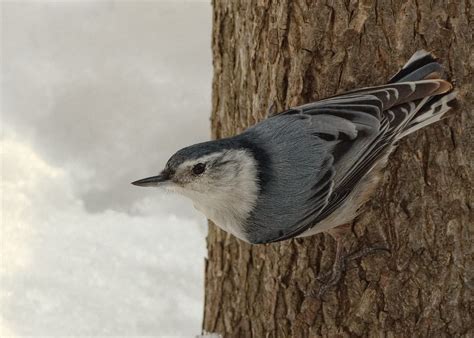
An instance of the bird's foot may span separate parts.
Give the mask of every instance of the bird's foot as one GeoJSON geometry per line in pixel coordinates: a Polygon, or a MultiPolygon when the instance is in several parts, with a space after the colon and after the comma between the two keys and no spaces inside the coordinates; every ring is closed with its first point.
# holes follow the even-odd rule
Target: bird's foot
{"type": "Polygon", "coordinates": [[[385,251],[389,252],[389,249],[384,246],[378,245],[371,247],[366,247],[360,250],[354,252],[350,254],[344,255],[344,250],[342,247],[337,250],[336,254],[336,258],[333,265],[331,270],[327,272],[319,274],[316,278],[321,284],[319,290],[314,290],[310,291],[308,295],[312,297],[321,298],[331,288],[337,285],[341,279],[346,270],[347,264],[352,261],[375,253],[379,251],[385,251]]]}
{"type": "Polygon", "coordinates": [[[390,251],[386,246],[380,245],[374,245],[376,246],[369,247],[365,247],[359,250],[352,253],[345,257],[346,262],[352,261],[375,253],[376,252],[381,251],[390,252],[390,251]]]}
{"type": "Polygon", "coordinates": [[[340,280],[346,269],[346,257],[349,257],[341,253],[339,258],[337,256],[330,271],[324,273],[320,273],[316,278],[321,284],[319,290],[314,290],[310,295],[313,297],[321,298],[329,289],[337,285],[340,280]]]}

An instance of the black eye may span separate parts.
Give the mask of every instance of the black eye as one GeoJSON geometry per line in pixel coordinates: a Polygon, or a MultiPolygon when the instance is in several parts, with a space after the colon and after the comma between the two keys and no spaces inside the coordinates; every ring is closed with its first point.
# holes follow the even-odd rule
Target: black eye
{"type": "Polygon", "coordinates": [[[201,163],[197,163],[199,164],[194,165],[193,170],[192,168],[193,174],[198,175],[202,174],[205,170],[206,167],[205,164],[201,163]]]}

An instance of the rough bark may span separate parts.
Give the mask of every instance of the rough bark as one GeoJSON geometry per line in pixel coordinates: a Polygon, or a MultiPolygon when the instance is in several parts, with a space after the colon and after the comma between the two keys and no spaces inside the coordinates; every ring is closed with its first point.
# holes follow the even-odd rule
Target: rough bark
{"type": "Polygon", "coordinates": [[[329,269],[334,258],[335,243],[327,234],[275,244],[250,246],[211,225],[208,238],[204,331],[221,333],[226,337],[386,336],[391,337],[427,336],[436,337],[473,336],[473,211],[474,133],[472,112],[474,108],[474,60],[472,6],[471,1],[390,0],[368,1],[222,1],[214,0],[213,37],[214,72],[212,118],[213,137],[218,138],[232,135],[265,118],[272,103],[280,110],[357,87],[384,83],[417,50],[422,48],[432,51],[442,60],[460,92],[460,107],[447,119],[405,139],[391,157],[382,183],[353,226],[353,230],[345,244],[347,248],[363,247],[375,243],[386,243],[391,253],[372,255],[350,264],[342,281],[321,300],[304,296],[305,292],[320,286],[314,276],[329,269]]]}

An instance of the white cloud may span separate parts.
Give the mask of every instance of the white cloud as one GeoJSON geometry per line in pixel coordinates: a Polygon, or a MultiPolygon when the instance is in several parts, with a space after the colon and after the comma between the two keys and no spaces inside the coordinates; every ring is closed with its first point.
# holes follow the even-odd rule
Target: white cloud
{"type": "Polygon", "coordinates": [[[87,209],[95,212],[109,208],[122,211],[148,192],[135,189],[126,194],[120,193],[123,184],[161,170],[169,156],[183,146],[208,139],[209,126],[211,75],[210,26],[211,5],[202,3],[98,2],[4,4],[2,47],[2,112],[6,127],[14,130],[49,162],[68,170],[75,178],[73,189],[83,199],[87,209]]]}
{"type": "MultiPolygon", "coordinates": [[[[135,216],[110,210],[93,214],[87,213],[79,200],[73,198],[68,175],[63,170],[49,166],[25,145],[10,139],[1,142],[4,181],[1,186],[3,211],[1,256],[3,265],[0,273],[2,292],[1,300],[3,320],[12,331],[19,335],[84,335],[103,334],[124,335],[190,334],[200,332],[203,292],[202,274],[205,251],[205,219],[195,220],[149,210],[147,216],[135,216]]],[[[141,208],[151,208],[151,202],[141,208]]]]}
{"type": "Polygon", "coordinates": [[[42,2],[1,2],[2,10],[2,137],[0,146],[2,153],[1,192],[2,204],[0,285],[0,335],[44,335],[48,336],[85,335],[193,335],[199,333],[203,309],[203,272],[204,268],[206,221],[193,210],[190,201],[153,190],[134,187],[129,182],[160,170],[170,155],[182,146],[207,139],[209,125],[211,69],[210,37],[211,9],[209,3],[143,2],[42,2]]]}

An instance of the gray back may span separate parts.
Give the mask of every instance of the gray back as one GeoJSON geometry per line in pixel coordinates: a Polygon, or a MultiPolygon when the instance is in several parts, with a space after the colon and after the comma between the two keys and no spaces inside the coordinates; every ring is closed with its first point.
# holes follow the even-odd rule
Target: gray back
{"type": "MultiPolygon", "coordinates": [[[[330,152],[336,142],[324,141],[314,135],[316,131],[312,117],[305,115],[280,115],[268,119],[247,130],[242,136],[248,138],[266,153],[270,165],[264,167],[270,169],[268,182],[261,193],[256,208],[257,212],[251,214],[246,225],[246,230],[250,241],[254,243],[268,242],[286,235],[298,229],[306,217],[321,210],[326,204],[330,188],[314,186],[326,175],[330,174],[333,159],[330,152]]],[[[330,179],[322,181],[330,182],[330,179]]]]}

